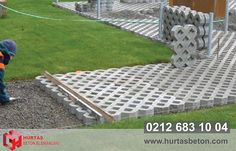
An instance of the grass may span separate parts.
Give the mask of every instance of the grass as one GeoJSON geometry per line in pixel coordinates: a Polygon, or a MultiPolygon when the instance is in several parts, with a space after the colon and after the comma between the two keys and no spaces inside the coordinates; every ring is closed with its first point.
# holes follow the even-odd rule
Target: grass
{"type": "Polygon", "coordinates": [[[192,112],[186,112],[174,114],[164,115],[155,116],[149,117],[145,117],[138,119],[130,119],[124,120],[110,124],[106,124],[96,125],[91,128],[113,129],[143,129],[144,127],[144,122],[147,121],[156,121],[154,122],[163,121],[173,121],[177,122],[184,121],[216,121],[214,122],[222,121],[226,121],[230,122],[230,127],[236,129],[236,104],[230,104],[232,105],[227,105],[219,107],[215,107],[210,109],[203,109],[192,112]]]}
{"type": "Polygon", "coordinates": [[[130,66],[138,64],[143,64],[163,62],[168,62],[172,52],[163,44],[149,40],[128,32],[122,31],[111,26],[106,25],[102,23],[92,22],[74,22],[70,20],[75,20],[86,19],[77,15],[55,8],[51,4],[52,0],[41,0],[36,2],[33,0],[12,0],[8,2],[8,6],[17,10],[36,15],[66,19],[63,21],[54,21],[37,19],[16,14],[12,12],[8,11],[8,16],[5,18],[0,20],[1,24],[1,30],[0,39],[11,38],[17,41],[18,47],[18,51],[17,55],[7,68],[6,77],[7,80],[12,80],[33,78],[47,70],[53,73],[62,73],[79,70],[93,70],[103,68],[119,67],[124,66],[130,66]]]}

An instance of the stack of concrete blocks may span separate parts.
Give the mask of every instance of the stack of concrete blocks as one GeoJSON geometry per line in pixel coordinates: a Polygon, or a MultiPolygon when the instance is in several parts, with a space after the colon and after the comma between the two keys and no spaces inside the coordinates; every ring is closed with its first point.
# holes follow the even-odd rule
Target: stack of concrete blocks
{"type": "Polygon", "coordinates": [[[156,3],[161,1],[159,0],[121,0],[121,2],[126,3],[131,3],[129,4],[138,3],[156,3]]]}
{"type": "Polygon", "coordinates": [[[164,8],[163,33],[163,40],[164,40],[168,43],[173,41],[174,40],[171,34],[171,32],[172,28],[176,25],[181,25],[183,26],[187,24],[192,24],[196,26],[198,32],[197,35],[196,39],[197,43],[197,50],[202,50],[206,48],[207,48],[208,44],[209,26],[209,14],[204,13],[195,11],[190,9],[189,7],[181,6],[177,7],[179,6],[169,7],[171,6],[165,6],[164,8]]]}
{"type": "MultiPolygon", "coordinates": [[[[100,0],[100,8],[101,12],[112,11],[114,3],[114,0],[100,0]]],[[[89,3],[91,3],[91,9],[94,11],[98,10],[97,9],[97,0],[90,0],[89,3]]]]}
{"type": "Polygon", "coordinates": [[[196,39],[197,33],[197,28],[193,25],[189,24],[184,26],[177,25],[172,28],[171,33],[171,34],[173,41],[171,44],[171,47],[174,52],[174,54],[171,58],[171,64],[178,68],[184,68],[182,67],[192,66],[195,64],[196,60],[197,43],[195,37],[196,39]]]}
{"type": "Polygon", "coordinates": [[[75,7],[76,11],[83,12],[89,12],[91,9],[91,4],[87,2],[80,2],[78,3],[79,2],[75,3],[75,7]]]}
{"type": "MultiPolygon", "coordinates": [[[[76,2],[75,5],[75,9],[80,12],[96,11],[97,9],[97,0],[89,0],[86,2],[76,2]]],[[[114,5],[114,1],[112,0],[100,0],[100,8],[101,12],[112,11],[113,5],[114,5]]]]}

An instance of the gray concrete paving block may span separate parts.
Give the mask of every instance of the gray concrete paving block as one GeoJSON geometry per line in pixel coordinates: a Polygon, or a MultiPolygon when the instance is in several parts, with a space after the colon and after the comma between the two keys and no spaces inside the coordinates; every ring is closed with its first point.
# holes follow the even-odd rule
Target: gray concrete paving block
{"type": "Polygon", "coordinates": [[[196,12],[198,13],[195,15],[194,21],[194,25],[197,26],[203,26],[207,23],[206,22],[205,18],[204,13],[200,12],[196,12]]]}
{"type": "MultiPolygon", "coordinates": [[[[175,26],[177,27],[175,28],[180,28],[176,25],[183,26],[184,26],[187,24],[192,24],[196,26],[197,32],[197,37],[196,39],[198,40],[197,49],[200,50],[204,49],[207,45],[204,43],[203,38],[208,36],[209,32],[209,21],[206,19],[209,19],[209,15],[201,12],[198,12],[182,6],[176,6],[174,7],[166,6],[164,7],[164,11],[163,36],[163,40],[164,40],[168,43],[172,42],[173,40],[174,39],[169,37],[176,37],[177,35],[174,30],[178,30],[173,28],[175,26]]],[[[192,37],[195,37],[195,35],[192,35],[192,37]]]]}
{"type": "Polygon", "coordinates": [[[174,52],[173,56],[171,58],[171,62],[175,67],[180,68],[189,67],[194,65],[196,61],[197,44],[196,40],[197,32],[197,28],[193,25],[188,25],[190,24],[183,26],[177,25],[172,28],[171,33],[172,37],[174,40],[170,45],[172,49],[174,52]]]}
{"type": "MultiPolygon", "coordinates": [[[[89,12],[96,11],[97,9],[97,0],[90,0],[86,2],[85,1],[75,2],[75,10],[79,12],[89,12]]],[[[114,1],[112,0],[100,0],[100,8],[101,12],[112,11],[114,3],[114,1]]]]}
{"type": "Polygon", "coordinates": [[[121,2],[126,3],[132,4],[141,3],[153,3],[160,2],[160,0],[121,0],[121,2]]]}
{"type": "MultiPolygon", "coordinates": [[[[78,105],[76,104],[65,95],[62,93],[60,91],[58,87],[54,85],[44,77],[42,76],[38,76],[40,77],[36,77],[36,84],[37,84],[41,87],[45,87],[44,90],[52,96],[57,102],[61,104],[66,108],[67,108],[69,112],[76,115],[78,119],[83,120],[85,125],[90,125],[91,123],[91,119],[95,118],[94,116],[92,117],[93,116],[88,114],[90,113],[78,105]],[[90,119],[85,119],[88,117],[90,119]],[[51,88],[51,92],[50,90],[51,88]],[[86,123],[87,122],[89,123],[86,123]]],[[[54,75],[58,78],[64,76],[61,74],[57,74],[59,75],[54,75]]]]}

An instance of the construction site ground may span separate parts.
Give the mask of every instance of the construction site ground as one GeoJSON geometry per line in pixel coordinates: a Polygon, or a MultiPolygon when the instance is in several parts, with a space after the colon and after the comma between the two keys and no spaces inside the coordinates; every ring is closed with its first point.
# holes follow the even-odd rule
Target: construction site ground
{"type": "Polygon", "coordinates": [[[12,96],[16,96],[21,98],[17,101],[5,106],[0,106],[0,129],[10,128],[29,129],[38,129],[67,128],[80,127],[81,125],[79,120],[74,116],[69,113],[63,106],[59,104],[37,86],[35,85],[34,81],[31,80],[27,81],[23,81],[11,82],[7,83],[8,92],[12,96]]]}

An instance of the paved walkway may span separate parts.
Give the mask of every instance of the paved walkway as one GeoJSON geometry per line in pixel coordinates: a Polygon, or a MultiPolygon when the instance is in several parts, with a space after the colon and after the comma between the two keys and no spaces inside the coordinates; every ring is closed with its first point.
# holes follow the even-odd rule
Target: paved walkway
{"type": "MultiPolygon", "coordinates": [[[[117,68],[84,72],[78,74],[76,73],[69,73],[62,75],[56,75],[59,79],[74,89],[74,90],[88,98],[104,110],[113,115],[116,120],[132,117],[136,117],[191,110],[197,109],[203,107],[212,107],[216,105],[222,105],[236,102],[236,32],[231,32],[225,33],[221,31],[214,31],[212,43],[213,43],[213,57],[202,60],[198,60],[194,66],[181,69],[173,68],[171,64],[155,64],[140,66],[117,68]],[[220,45],[219,50],[217,43],[220,39],[220,45]]],[[[98,122],[92,114],[78,104],[74,104],[65,96],[61,93],[57,87],[43,77],[37,77],[39,85],[56,98],[68,108],[72,114],[74,114],[86,124],[92,124],[98,122]]],[[[122,23],[111,23],[123,27],[121,28],[132,30],[150,37],[157,36],[158,31],[156,25],[149,24],[131,23],[129,25],[122,23]]]]}

